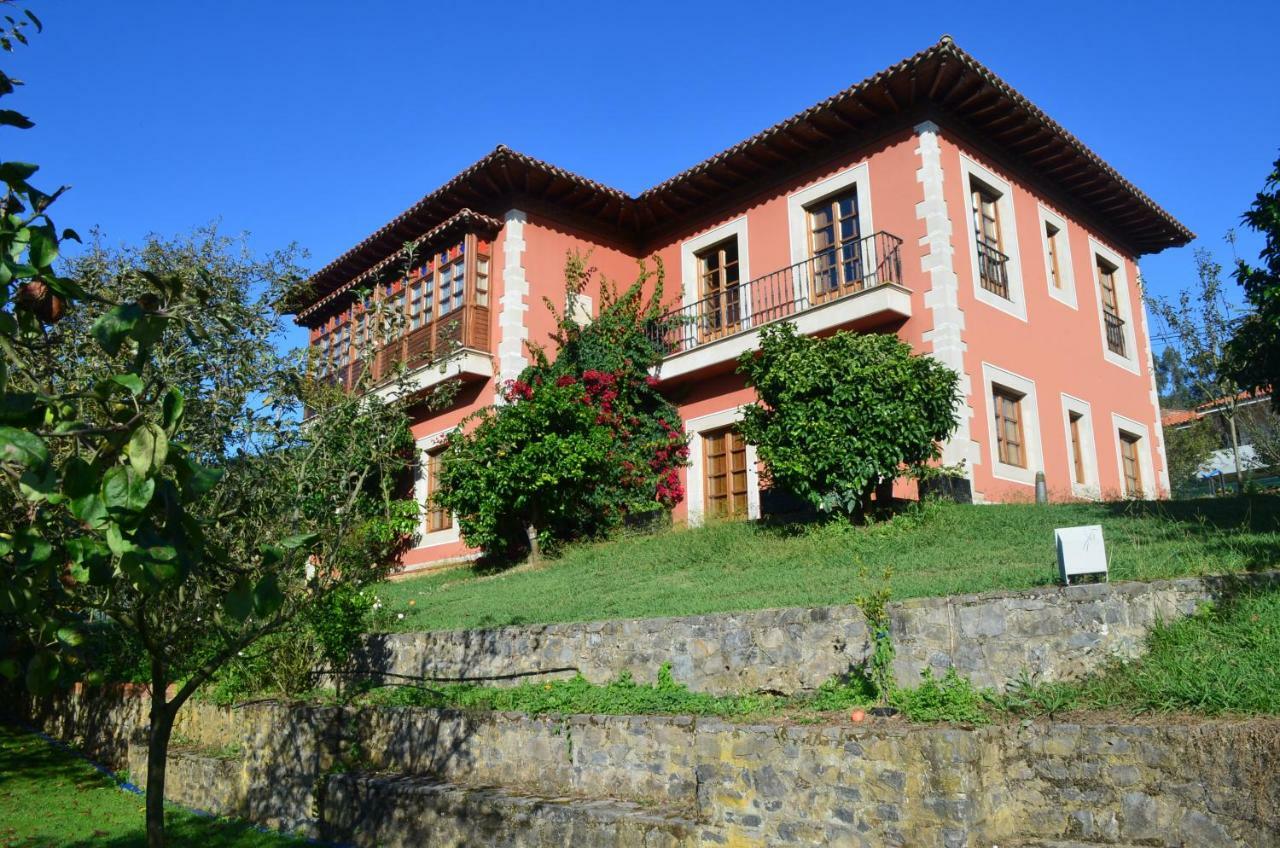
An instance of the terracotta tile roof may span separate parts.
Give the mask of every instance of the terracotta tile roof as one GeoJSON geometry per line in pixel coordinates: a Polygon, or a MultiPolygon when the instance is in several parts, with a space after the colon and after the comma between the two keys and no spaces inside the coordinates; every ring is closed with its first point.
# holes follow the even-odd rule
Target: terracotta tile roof
{"type": "Polygon", "coordinates": [[[517,201],[533,200],[581,218],[641,248],[650,237],[710,207],[748,191],[764,177],[805,166],[882,132],[887,124],[932,119],[961,130],[1013,158],[1018,165],[1077,201],[1100,227],[1113,228],[1117,237],[1140,255],[1189,242],[1194,235],[1075,137],[945,35],[938,43],[709,158],[635,197],[501,145],[315,273],[307,283],[310,296],[325,298],[400,249],[404,243],[441,225],[464,208],[499,216],[517,201]]]}
{"type": "MultiPolygon", "coordinates": [[[[1223,396],[1200,404],[1190,410],[1167,410],[1162,415],[1162,425],[1166,427],[1175,427],[1204,417],[1225,405],[1233,396],[1223,396]]],[[[1234,399],[1239,402],[1262,401],[1271,397],[1270,389],[1263,389],[1256,392],[1248,390],[1242,390],[1235,395],[1234,399]]]]}
{"type": "Polygon", "coordinates": [[[367,269],[317,299],[307,296],[307,284],[292,294],[295,302],[307,304],[295,312],[296,319],[300,321],[313,314],[351,289],[374,277],[403,257],[409,244],[418,252],[427,252],[437,247],[443,239],[454,239],[467,232],[476,232],[494,236],[504,224],[501,220],[464,208],[420,237],[407,242],[402,242],[399,247],[367,269]]]}

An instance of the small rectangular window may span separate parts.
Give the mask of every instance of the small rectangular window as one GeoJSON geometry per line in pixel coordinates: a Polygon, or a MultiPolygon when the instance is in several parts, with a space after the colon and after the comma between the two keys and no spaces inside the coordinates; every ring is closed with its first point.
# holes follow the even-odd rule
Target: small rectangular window
{"type": "Polygon", "coordinates": [[[489,258],[482,255],[477,255],[475,294],[475,305],[482,307],[487,307],[489,303],[489,258]]]}
{"type": "Polygon", "coordinates": [[[742,299],[738,244],[735,236],[696,254],[699,271],[700,301],[699,329],[702,339],[713,339],[736,332],[740,326],[742,318],[742,299]]]}
{"type": "Polygon", "coordinates": [[[1141,470],[1139,456],[1139,447],[1140,437],[1125,431],[1119,432],[1124,494],[1128,497],[1141,497],[1143,493],[1141,470]]]}
{"type": "Polygon", "coordinates": [[[746,447],[745,441],[735,428],[729,427],[703,433],[705,494],[705,509],[708,516],[721,517],[746,515],[748,511],[746,447]]]}
{"type": "Polygon", "coordinates": [[[1045,221],[1045,242],[1048,259],[1049,281],[1051,286],[1055,289],[1060,290],[1066,286],[1063,277],[1060,256],[1060,230],[1052,224],[1045,221]]]}
{"type": "Polygon", "coordinates": [[[445,315],[462,307],[465,291],[465,260],[461,256],[453,261],[442,264],[438,271],[438,283],[440,314],[445,315]]]}
{"type": "Polygon", "coordinates": [[[1069,424],[1073,466],[1073,482],[1078,485],[1082,485],[1086,483],[1084,467],[1084,456],[1081,429],[1082,414],[1077,412],[1069,412],[1069,424]]]}
{"type": "Polygon", "coordinates": [[[433,499],[439,488],[443,449],[427,453],[424,470],[427,500],[426,523],[426,532],[437,532],[451,528],[453,524],[451,513],[444,509],[437,507],[433,499]]]}
{"type": "Polygon", "coordinates": [[[996,431],[998,459],[1001,463],[1026,469],[1026,460],[1021,409],[1022,395],[1000,387],[994,387],[992,394],[994,413],[994,424],[996,431]]]}

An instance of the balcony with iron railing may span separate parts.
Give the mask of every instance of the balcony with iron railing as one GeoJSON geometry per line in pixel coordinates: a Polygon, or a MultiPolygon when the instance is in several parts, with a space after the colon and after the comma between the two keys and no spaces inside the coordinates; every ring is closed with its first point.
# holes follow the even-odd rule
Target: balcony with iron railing
{"type": "Polygon", "coordinates": [[[977,249],[979,280],[981,287],[985,290],[1006,299],[1010,297],[1009,281],[1007,266],[1009,257],[992,245],[986,243],[981,238],[976,241],[977,249]]]}
{"type": "Polygon", "coordinates": [[[910,292],[902,286],[901,239],[887,232],[878,232],[760,277],[724,288],[662,315],[650,329],[650,338],[666,355],[661,377],[671,378],[736,358],[741,352],[755,348],[760,327],[784,319],[794,320],[801,332],[811,333],[843,326],[870,327],[911,317],[910,292]]]}
{"type": "Polygon", "coordinates": [[[1125,321],[1113,312],[1103,309],[1103,315],[1105,332],[1108,349],[1113,353],[1122,357],[1126,357],[1125,321]]]}

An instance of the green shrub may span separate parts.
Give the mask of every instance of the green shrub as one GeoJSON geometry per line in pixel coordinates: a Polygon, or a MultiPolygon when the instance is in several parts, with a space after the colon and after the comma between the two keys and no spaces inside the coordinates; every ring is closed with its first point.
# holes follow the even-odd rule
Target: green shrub
{"type": "Polygon", "coordinates": [[[950,667],[941,679],[935,678],[930,668],[924,668],[922,684],[914,688],[897,688],[891,696],[890,703],[908,719],[917,722],[945,721],[972,724],[982,724],[989,721],[983,709],[983,697],[966,678],[961,677],[950,667]]]}
{"type": "Polygon", "coordinates": [[[648,333],[661,322],[661,269],[656,292],[647,299],[642,292],[650,276],[642,270],[640,278],[619,295],[607,281],[602,286],[602,306],[595,319],[583,327],[574,321],[572,304],[591,276],[580,257],[571,257],[566,270],[570,307],[558,320],[555,359],[534,346],[534,364],[499,389],[504,403],[478,411],[450,438],[442,459],[437,505],[456,514],[463,539],[498,560],[517,559],[533,544],[535,554],[574,539],[597,538],[620,526],[626,517],[667,510],[684,497],[678,470],[687,463],[688,448],[676,408],[658,392],[651,370],[661,363],[661,354],[648,333]]]}
{"type": "Polygon", "coordinates": [[[739,358],[738,369],[759,395],[759,402],[747,407],[739,427],[747,442],[756,445],[769,477],[820,511],[852,514],[863,510],[874,487],[882,479],[891,479],[939,458],[939,442],[949,437],[956,427],[957,374],[931,357],[914,354],[909,346],[892,335],[840,332],[825,339],[799,335],[790,323],[785,322],[764,328],[759,350],[746,352],[739,358]]]}

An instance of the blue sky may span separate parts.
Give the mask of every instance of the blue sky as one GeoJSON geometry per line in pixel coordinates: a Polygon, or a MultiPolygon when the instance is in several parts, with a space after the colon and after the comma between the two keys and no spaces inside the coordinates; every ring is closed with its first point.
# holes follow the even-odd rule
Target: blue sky
{"type": "MultiPolygon", "coordinates": [[[[1042,4],[914,4],[366,2],[91,3],[86,1],[32,4],[47,30],[7,63],[29,87],[9,101],[39,124],[34,130],[8,136],[8,157],[40,162],[45,186],[69,182],[74,188],[56,207],[59,226],[102,227],[110,242],[135,242],[149,232],[175,234],[216,219],[229,231],[249,231],[261,250],[297,240],[316,269],[501,142],[633,194],[930,44],[945,32],[1049,113],[1201,236],[1197,242],[1230,259],[1221,235],[1237,223],[1280,150],[1280,89],[1271,52],[1280,23],[1280,3],[1060,3],[1047,18],[1042,4]]],[[[1190,248],[1146,258],[1142,265],[1152,291],[1170,295],[1193,278],[1190,248]]],[[[1259,241],[1243,237],[1240,252],[1255,257],[1259,241]]]]}

